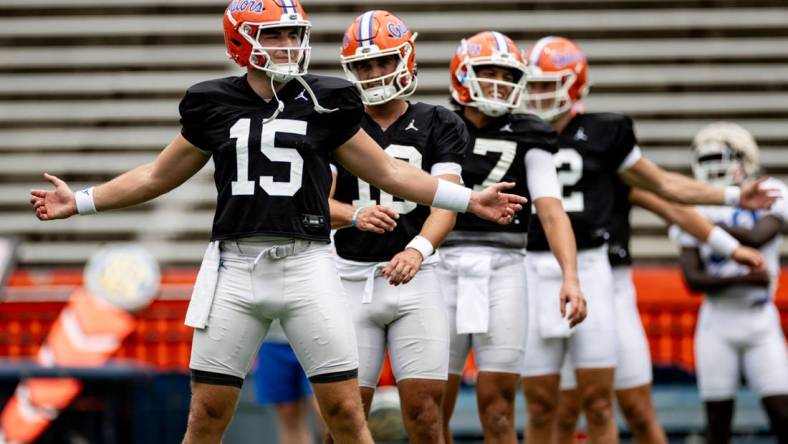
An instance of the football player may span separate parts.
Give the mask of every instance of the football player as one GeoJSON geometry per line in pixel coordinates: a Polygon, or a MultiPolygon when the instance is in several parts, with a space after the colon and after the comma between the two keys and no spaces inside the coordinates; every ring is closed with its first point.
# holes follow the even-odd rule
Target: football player
{"type": "MultiPolygon", "coordinates": [[[[761,399],[779,443],[788,443],[788,354],[778,312],[773,302],[779,270],[780,233],[788,217],[788,201],[780,198],[771,209],[755,211],[738,207],[705,206],[698,209],[710,220],[728,230],[743,243],[759,249],[766,258],[766,271],[755,272],[715,254],[705,245],[674,229],[672,233],[682,247],[680,262],[685,279],[691,290],[704,293],[695,334],[696,372],[700,394],[705,403],[707,422],[707,443],[730,443],[734,400],[743,372],[748,385],[761,399]]],[[[697,180],[712,184],[726,185],[742,183],[753,179],[759,173],[759,152],[757,144],[751,134],[739,125],[718,121],[700,130],[692,142],[692,171],[697,180]]],[[[783,191],[784,197],[788,191],[782,182],[770,178],[766,184],[783,191]]]]}
{"type": "Polygon", "coordinates": [[[506,224],[526,199],[501,192],[514,184],[497,184],[479,193],[429,175],[421,170],[387,155],[359,126],[364,110],[357,89],[344,79],[307,75],[310,25],[298,0],[231,1],[224,14],[225,43],[229,56],[248,71],[246,75],[202,82],[189,88],[180,105],[182,130],[154,161],[131,170],[104,184],[73,193],[64,181],[46,174],[55,190],[32,190],[30,200],[40,220],[49,220],[130,206],[150,200],[180,185],[213,158],[218,199],[209,247],[204,257],[186,317],[186,324],[195,328],[192,347],[192,398],[185,443],[219,443],[235,409],[243,380],[272,320],[278,317],[313,387],[329,430],[337,442],[371,442],[358,393],[357,374],[358,361],[355,334],[329,242],[330,226],[328,195],[331,184],[329,154],[352,173],[386,191],[414,202],[460,211],[466,210],[506,224]]]}
{"type": "MultiPolygon", "coordinates": [[[[545,227],[550,245],[560,264],[561,289],[554,292],[556,316],[566,316],[573,326],[585,318],[585,302],[577,280],[574,240],[568,219],[561,206],[560,189],[551,155],[556,151],[556,132],[536,116],[511,113],[519,107],[524,81],[525,68],[522,57],[513,41],[499,32],[481,32],[461,42],[450,64],[451,96],[470,133],[471,141],[469,152],[462,166],[462,177],[465,184],[479,190],[500,180],[517,181],[516,192],[528,195],[545,227]]],[[[469,350],[473,347],[478,368],[477,399],[485,441],[515,443],[514,417],[514,401],[524,353],[526,329],[526,281],[523,267],[528,223],[531,213],[529,208],[516,216],[511,224],[504,226],[492,224],[477,217],[460,214],[442,249],[441,281],[448,307],[451,341],[448,388],[444,405],[444,422],[446,435],[458,392],[462,370],[469,350]]]]}
{"type": "MultiPolygon", "coordinates": [[[[691,207],[671,203],[648,191],[630,187],[617,179],[614,183],[613,207],[611,220],[608,255],[613,274],[615,311],[619,358],[615,371],[614,386],[617,401],[636,443],[641,444],[656,444],[667,443],[667,438],[656,416],[651,398],[652,367],[647,338],[641,322],[636,300],[635,287],[632,280],[630,245],[631,230],[629,215],[633,205],[647,209],[671,224],[677,225],[697,239],[707,240],[718,235],[713,224],[691,207]]],[[[560,386],[561,390],[556,416],[556,442],[569,444],[575,442],[577,420],[581,411],[581,402],[573,366],[570,359],[566,359],[561,370],[560,386]]],[[[762,255],[752,248],[739,244],[730,255],[732,259],[756,270],[764,269],[765,263],[762,255]]],[[[726,251],[724,247],[715,251],[724,258],[726,251]]]]}
{"type": "MultiPolygon", "coordinates": [[[[588,298],[589,318],[574,330],[551,319],[549,306],[540,295],[554,286],[556,263],[547,250],[542,228],[536,222],[529,233],[528,280],[534,283],[529,292],[529,332],[523,376],[529,414],[527,437],[536,442],[551,442],[561,368],[566,353],[570,356],[575,369],[583,409],[586,414],[591,442],[617,442],[617,432],[612,410],[614,370],[619,361],[614,298],[614,279],[607,256],[608,228],[611,222],[616,180],[650,191],[668,200],[680,203],[742,204],[752,208],[765,207],[774,202],[773,190],[760,188],[761,179],[740,187],[712,187],[675,173],[665,171],[642,157],[635,135],[631,119],[624,115],[609,113],[584,113],[578,101],[588,92],[587,59],[574,43],[562,37],[547,37],[537,41],[525,56],[529,69],[526,104],[528,110],[551,122],[559,134],[559,149],[554,158],[563,191],[564,207],[570,217],[577,241],[580,282],[588,298]]],[[[720,229],[709,235],[709,240],[730,256],[739,244],[720,229]]]]}
{"type": "MultiPolygon", "coordinates": [[[[387,347],[400,396],[403,419],[410,443],[442,443],[441,403],[448,371],[449,347],[448,326],[437,274],[438,255],[433,253],[454,225],[456,213],[394,198],[339,166],[336,170],[336,187],[330,202],[333,227],[341,228],[334,235],[338,267],[354,318],[359,349],[359,381],[365,411],[368,415],[387,347]]],[[[459,183],[462,163],[468,144],[468,132],[461,118],[445,108],[406,100],[416,89],[415,34],[399,19],[388,11],[374,10],[361,14],[345,32],[341,52],[341,62],[347,78],[356,85],[367,110],[361,125],[389,156],[403,160],[443,180],[459,183]]]]}

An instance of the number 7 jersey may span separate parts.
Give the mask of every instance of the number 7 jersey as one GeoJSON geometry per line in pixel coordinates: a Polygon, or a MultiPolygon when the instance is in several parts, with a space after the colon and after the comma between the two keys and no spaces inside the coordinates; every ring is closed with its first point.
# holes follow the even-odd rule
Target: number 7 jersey
{"type": "MultiPolygon", "coordinates": [[[[362,119],[362,128],[390,155],[434,175],[440,175],[451,171],[458,174],[468,146],[468,133],[464,123],[458,116],[443,107],[419,103],[409,103],[408,109],[385,131],[366,114],[362,119]]],[[[338,255],[345,259],[367,262],[387,261],[404,249],[408,242],[420,232],[424,222],[430,214],[430,208],[395,197],[372,186],[337,164],[337,181],[334,199],[350,204],[357,208],[380,204],[396,210],[400,216],[394,231],[382,234],[361,231],[352,226],[337,231],[334,238],[338,255]]]]}
{"type": "Polygon", "coordinates": [[[463,181],[466,186],[478,191],[499,182],[515,182],[515,187],[507,192],[527,197],[529,201],[520,212],[516,214],[511,224],[502,225],[487,221],[469,213],[458,214],[454,231],[450,233],[444,245],[466,245],[471,244],[513,248],[524,248],[530,215],[530,195],[527,185],[527,175],[525,161],[526,153],[531,149],[541,149],[555,154],[557,137],[553,128],[538,117],[528,114],[507,114],[493,120],[485,128],[476,128],[471,122],[465,121],[471,137],[469,152],[463,164],[463,181]]]}
{"type": "Polygon", "coordinates": [[[312,98],[301,84],[294,80],[287,83],[277,93],[285,107],[276,119],[263,123],[277,110],[278,100],[265,101],[253,91],[245,76],[231,77],[203,82],[189,88],[180,105],[182,136],[214,160],[215,168],[214,178],[218,194],[212,233],[212,240],[239,238],[260,235],[276,235],[329,242],[330,229],[328,198],[331,182],[329,154],[359,131],[363,107],[357,89],[344,79],[309,75],[303,77],[310,86],[322,106],[336,111],[329,113],[316,113],[312,98]]]}

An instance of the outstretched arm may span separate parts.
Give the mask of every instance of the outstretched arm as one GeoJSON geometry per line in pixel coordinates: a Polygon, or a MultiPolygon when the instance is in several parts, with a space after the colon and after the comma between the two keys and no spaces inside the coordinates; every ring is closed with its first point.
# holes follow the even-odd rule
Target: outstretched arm
{"type": "Polygon", "coordinates": [[[515,184],[499,183],[479,192],[475,192],[445,181],[441,181],[406,162],[388,156],[363,130],[359,130],[354,136],[335,151],[336,159],[351,173],[371,184],[393,195],[421,204],[459,211],[469,211],[485,219],[503,224],[510,223],[515,212],[520,211],[527,200],[523,197],[502,192],[515,184]]]}
{"type": "Polygon", "coordinates": [[[645,158],[641,158],[629,168],[618,173],[621,179],[630,186],[644,189],[652,192],[669,201],[686,204],[738,205],[744,208],[758,209],[769,208],[779,196],[779,189],[759,188],[767,177],[760,178],[742,186],[740,190],[736,187],[713,187],[677,173],[665,170],[645,158]]]}
{"type": "MultiPolygon", "coordinates": [[[[97,211],[101,211],[128,207],[150,200],[171,190],[184,182],[199,171],[205,164],[210,159],[179,134],[175,138],[159,155],[153,162],[135,168],[93,189],[93,202],[97,211]]],[[[41,220],[49,220],[67,218],[77,213],[76,195],[65,182],[54,176],[45,173],[44,178],[54,186],[55,190],[32,190],[30,202],[35,208],[37,217],[41,220]]]]}
{"type": "Polygon", "coordinates": [[[651,211],[669,223],[677,225],[697,239],[709,243],[716,252],[730,257],[739,263],[750,267],[757,271],[765,269],[765,260],[759,252],[746,246],[738,245],[734,239],[730,239],[725,233],[720,232],[721,228],[717,227],[705,218],[692,207],[671,203],[650,192],[637,188],[632,188],[629,198],[631,203],[651,211]],[[728,251],[715,247],[720,244],[728,247],[728,251]]]}

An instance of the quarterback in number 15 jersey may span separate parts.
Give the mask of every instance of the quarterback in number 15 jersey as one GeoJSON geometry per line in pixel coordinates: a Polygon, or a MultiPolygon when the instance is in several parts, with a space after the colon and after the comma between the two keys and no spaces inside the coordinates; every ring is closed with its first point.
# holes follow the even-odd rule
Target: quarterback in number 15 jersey
{"type": "Polygon", "coordinates": [[[260,235],[276,235],[329,242],[330,228],[328,196],[332,179],[329,162],[331,152],[349,139],[359,130],[363,107],[359,94],[352,84],[342,79],[305,74],[302,78],[308,83],[320,105],[336,111],[321,114],[314,110],[313,98],[299,82],[289,81],[278,93],[278,98],[285,106],[275,119],[264,123],[277,109],[278,100],[265,101],[252,90],[245,76],[212,80],[192,86],[187,92],[180,105],[182,133],[187,140],[213,157],[215,168],[214,178],[218,193],[217,206],[212,229],[212,240],[232,239],[260,235]]]}
{"type": "MultiPolygon", "coordinates": [[[[438,164],[461,164],[468,145],[468,134],[463,121],[455,114],[442,107],[419,103],[409,103],[407,111],[387,129],[383,130],[372,118],[365,114],[362,120],[362,127],[390,156],[400,159],[429,172],[438,164]]],[[[375,233],[361,231],[353,227],[344,228],[337,231],[334,238],[338,255],[346,259],[368,262],[387,261],[402,250],[420,231],[431,210],[427,207],[394,197],[370,185],[338,166],[335,199],[360,207],[379,204],[389,206],[400,214],[396,228],[383,236],[375,233]]]]}

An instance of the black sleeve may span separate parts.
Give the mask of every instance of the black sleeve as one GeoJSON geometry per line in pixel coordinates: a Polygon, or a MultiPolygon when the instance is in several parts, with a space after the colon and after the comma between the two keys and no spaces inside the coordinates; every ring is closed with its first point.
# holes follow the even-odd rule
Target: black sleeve
{"type": "Polygon", "coordinates": [[[205,138],[205,122],[207,118],[207,105],[203,95],[188,90],[179,105],[181,132],[183,137],[205,154],[210,156],[212,153],[212,148],[205,138]]]}
{"type": "Polygon", "coordinates": [[[467,154],[470,140],[470,137],[466,125],[458,115],[442,107],[438,106],[436,109],[433,125],[437,128],[434,134],[433,146],[435,153],[433,163],[450,162],[461,164],[467,154]]]}
{"type": "Polygon", "coordinates": [[[358,132],[361,127],[361,121],[365,111],[358,90],[353,86],[349,84],[349,86],[341,89],[333,90],[331,96],[321,100],[320,104],[325,107],[331,109],[336,108],[337,110],[330,113],[322,114],[326,125],[332,129],[329,143],[332,151],[346,142],[358,132]]]}
{"type": "Polygon", "coordinates": [[[513,121],[512,128],[516,128],[516,131],[519,135],[519,142],[524,152],[530,149],[535,148],[542,149],[552,154],[558,152],[558,135],[554,128],[548,123],[533,115],[527,114],[516,114],[512,116],[513,121]]]}
{"type": "Polygon", "coordinates": [[[549,152],[549,153],[553,154],[557,153],[559,149],[558,142],[558,134],[552,126],[546,125],[546,128],[544,128],[541,139],[542,143],[541,144],[532,146],[532,148],[539,148],[549,152]]]}
{"type": "Polygon", "coordinates": [[[633,122],[630,117],[621,115],[617,122],[617,129],[615,138],[613,142],[611,156],[609,157],[611,162],[610,167],[613,171],[617,171],[621,164],[637,145],[637,140],[635,135],[633,122]]]}

